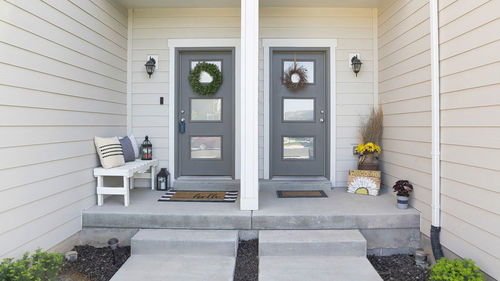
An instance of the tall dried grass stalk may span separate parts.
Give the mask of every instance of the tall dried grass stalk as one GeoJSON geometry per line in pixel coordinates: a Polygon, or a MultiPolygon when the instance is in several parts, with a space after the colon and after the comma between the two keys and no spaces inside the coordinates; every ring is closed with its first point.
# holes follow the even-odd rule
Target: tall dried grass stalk
{"type": "Polygon", "coordinates": [[[363,121],[359,130],[359,135],[358,137],[361,143],[365,144],[369,142],[376,144],[380,144],[381,137],[383,128],[383,112],[380,106],[377,112],[375,109],[373,109],[368,119],[364,122],[363,121]]]}

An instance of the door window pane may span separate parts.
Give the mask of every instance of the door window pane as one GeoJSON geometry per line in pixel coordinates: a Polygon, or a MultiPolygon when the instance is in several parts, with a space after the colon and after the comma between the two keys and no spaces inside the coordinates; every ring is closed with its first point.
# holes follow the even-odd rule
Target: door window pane
{"type": "Polygon", "coordinates": [[[221,121],[222,111],[222,99],[218,98],[216,99],[191,99],[191,121],[221,121]]]}
{"type": "Polygon", "coordinates": [[[314,137],[283,137],[283,159],[287,160],[288,159],[299,159],[303,160],[314,159],[314,137]]]}
{"type": "MultiPolygon", "coordinates": [[[[315,79],[314,66],[314,61],[296,61],[296,67],[299,68],[301,67],[305,70],[306,78],[307,76],[306,83],[313,84],[315,79]]],[[[294,61],[292,60],[290,61],[283,61],[283,73],[287,72],[289,69],[293,69],[294,65],[294,61]]]]}
{"type": "Polygon", "coordinates": [[[221,149],[222,137],[206,137],[199,136],[195,137],[191,137],[191,159],[221,159],[221,149]]]}
{"type": "Polygon", "coordinates": [[[283,99],[283,121],[314,121],[314,99],[283,99]]]}

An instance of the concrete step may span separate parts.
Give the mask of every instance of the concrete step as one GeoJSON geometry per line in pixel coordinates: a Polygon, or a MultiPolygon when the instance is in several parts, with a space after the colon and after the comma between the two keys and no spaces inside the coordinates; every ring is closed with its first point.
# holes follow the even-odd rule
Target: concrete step
{"type": "Polygon", "coordinates": [[[366,256],[366,252],[367,242],[361,233],[357,230],[267,230],[259,231],[259,255],[261,256],[366,256]]]}
{"type": "Polygon", "coordinates": [[[266,180],[259,180],[259,187],[262,189],[269,189],[290,190],[328,190],[332,189],[330,181],[323,179],[310,180],[290,179],[285,179],[288,177],[278,177],[278,179],[266,180]]]}
{"type": "Polygon", "coordinates": [[[182,256],[132,255],[112,278],[111,281],[136,281],[140,280],[155,281],[198,281],[202,280],[207,281],[233,281],[235,265],[235,257],[211,256],[182,256]]]}
{"type": "Polygon", "coordinates": [[[259,261],[259,281],[302,281],[306,280],[323,281],[381,281],[382,279],[370,263],[366,257],[338,256],[331,256],[327,257],[323,256],[316,257],[308,256],[260,256],[259,261]]]}
{"type": "Polygon", "coordinates": [[[238,241],[238,231],[234,230],[197,230],[175,229],[141,229],[131,240],[131,249],[132,255],[146,255],[183,256],[220,256],[235,257],[237,253],[238,241]]]}
{"type": "Polygon", "coordinates": [[[209,190],[226,191],[238,191],[240,186],[239,180],[221,179],[182,179],[174,181],[174,189],[181,190],[198,190],[205,191],[209,190]]]}

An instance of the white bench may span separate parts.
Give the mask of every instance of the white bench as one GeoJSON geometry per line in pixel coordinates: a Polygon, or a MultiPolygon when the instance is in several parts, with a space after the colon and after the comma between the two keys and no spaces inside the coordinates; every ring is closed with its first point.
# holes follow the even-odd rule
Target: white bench
{"type": "Polygon", "coordinates": [[[130,200],[129,194],[130,190],[134,188],[134,179],[138,178],[147,179],[151,179],[151,189],[155,190],[155,174],[156,168],[160,161],[156,159],[150,160],[139,160],[139,159],[132,162],[126,162],[123,166],[107,169],[100,167],[94,169],[94,176],[97,177],[97,188],[98,206],[103,205],[103,195],[124,195],[124,205],[128,207],[130,200]],[[119,187],[108,187],[104,186],[103,178],[104,176],[109,177],[123,177],[123,186],[119,187]]]}

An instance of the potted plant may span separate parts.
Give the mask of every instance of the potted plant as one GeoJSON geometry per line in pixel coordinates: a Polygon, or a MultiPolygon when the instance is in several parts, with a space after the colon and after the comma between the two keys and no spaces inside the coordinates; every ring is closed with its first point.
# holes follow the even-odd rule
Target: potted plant
{"type": "Polygon", "coordinates": [[[410,194],[413,190],[413,185],[408,182],[410,181],[406,180],[398,180],[393,187],[394,192],[396,192],[397,198],[397,205],[399,209],[407,209],[408,207],[408,202],[410,194]]]}
{"type": "Polygon", "coordinates": [[[473,261],[469,259],[456,259],[450,260],[446,258],[442,258],[431,266],[431,270],[430,281],[453,281],[458,280],[479,281],[483,281],[484,277],[481,272],[479,268],[475,265],[473,261]]]}
{"type": "Polygon", "coordinates": [[[358,164],[358,170],[379,170],[379,163],[378,158],[381,152],[381,148],[379,145],[383,127],[383,115],[382,110],[380,107],[378,111],[376,111],[373,109],[367,121],[362,123],[360,128],[359,135],[360,144],[356,147],[356,151],[359,155],[358,164]]]}

